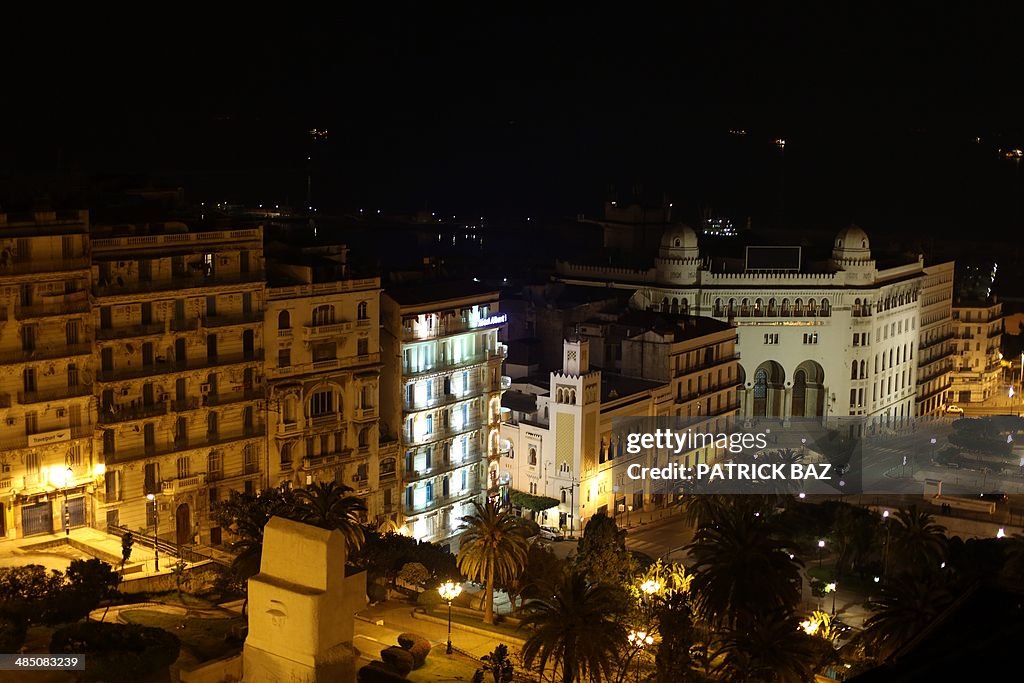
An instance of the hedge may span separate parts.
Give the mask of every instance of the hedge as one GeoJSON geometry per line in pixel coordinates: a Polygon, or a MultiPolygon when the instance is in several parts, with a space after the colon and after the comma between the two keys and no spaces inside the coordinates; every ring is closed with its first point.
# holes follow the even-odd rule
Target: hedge
{"type": "Polygon", "coordinates": [[[138,681],[168,667],[179,657],[180,641],[175,635],[159,628],[89,621],[70,625],[55,631],[51,639],[50,652],[55,654],[74,653],[86,655],[86,670],[80,678],[84,680],[111,681],[138,681]]]}

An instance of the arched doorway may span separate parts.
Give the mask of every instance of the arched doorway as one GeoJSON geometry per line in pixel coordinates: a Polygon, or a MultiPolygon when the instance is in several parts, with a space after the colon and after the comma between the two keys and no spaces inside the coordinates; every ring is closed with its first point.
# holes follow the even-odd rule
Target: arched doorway
{"type": "Polygon", "coordinates": [[[782,416],[782,399],[785,376],[783,368],[776,361],[767,361],[758,366],[754,373],[753,388],[753,415],[762,417],[773,416],[782,416]]]}
{"type": "Polygon", "coordinates": [[[180,545],[186,545],[192,542],[192,531],[190,511],[189,507],[187,503],[182,503],[177,507],[175,516],[176,524],[176,542],[180,545]]]}
{"type": "Polygon", "coordinates": [[[791,415],[795,417],[820,417],[824,415],[824,401],[825,397],[824,382],[824,371],[821,365],[811,360],[806,360],[798,365],[794,376],[791,415]]]}

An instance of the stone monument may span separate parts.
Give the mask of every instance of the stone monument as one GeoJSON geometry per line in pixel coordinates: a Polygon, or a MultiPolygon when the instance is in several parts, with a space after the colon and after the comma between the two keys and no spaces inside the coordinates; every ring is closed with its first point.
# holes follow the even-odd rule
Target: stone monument
{"type": "Polygon", "coordinates": [[[355,653],[352,645],[354,612],[358,598],[365,600],[365,587],[361,596],[354,581],[346,591],[346,543],[338,530],[330,531],[275,516],[265,527],[260,572],[248,581],[248,632],[243,651],[243,675],[245,683],[293,683],[350,682],[355,680],[355,653]]]}

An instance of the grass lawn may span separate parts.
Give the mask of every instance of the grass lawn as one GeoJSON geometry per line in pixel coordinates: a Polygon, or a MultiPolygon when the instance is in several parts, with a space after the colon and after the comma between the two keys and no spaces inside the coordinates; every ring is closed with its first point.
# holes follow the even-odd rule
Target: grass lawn
{"type": "MultiPolygon", "coordinates": [[[[841,576],[841,586],[845,590],[867,594],[874,590],[875,584],[870,579],[866,580],[857,575],[841,576]]],[[[826,583],[831,582],[836,580],[835,571],[834,567],[826,564],[819,568],[815,565],[807,570],[808,576],[819,579],[826,583]]]]}
{"type": "MultiPolygon", "coordinates": [[[[459,613],[453,611],[452,618],[452,622],[484,629],[498,633],[512,636],[517,638],[524,639],[529,636],[529,632],[506,623],[497,623],[493,625],[488,625],[483,623],[483,614],[481,611],[479,616],[472,616],[459,613]]],[[[435,607],[433,611],[427,612],[432,616],[446,620],[448,617],[447,605],[435,607]]]]}
{"type": "Polygon", "coordinates": [[[152,593],[138,597],[143,598],[141,601],[152,602],[156,602],[164,604],[195,608],[211,608],[215,607],[215,603],[206,598],[183,592],[179,595],[177,591],[169,591],[161,593],[152,593]]]}
{"type": "Polygon", "coordinates": [[[473,675],[479,666],[475,661],[461,655],[455,654],[449,656],[445,654],[446,645],[438,645],[433,648],[422,667],[409,673],[408,680],[413,683],[432,683],[443,680],[450,681],[457,680],[470,681],[473,675]]]}
{"type": "Polygon", "coordinates": [[[243,617],[207,619],[192,618],[144,609],[122,611],[121,616],[124,620],[132,623],[161,628],[176,635],[181,641],[183,646],[193,653],[200,661],[206,661],[239,651],[241,645],[227,642],[225,638],[232,626],[245,623],[243,617]]]}

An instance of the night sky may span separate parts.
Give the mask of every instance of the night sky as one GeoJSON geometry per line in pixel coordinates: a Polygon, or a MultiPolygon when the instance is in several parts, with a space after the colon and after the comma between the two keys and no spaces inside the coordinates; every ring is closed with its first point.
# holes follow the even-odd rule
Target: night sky
{"type": "Polygon", "coordinates": [[[343,14],[294,18],[257,14],[230,18],[164,17],[127,26],[68,24],[7,32],[0,156],[0,201],[14,207],[47,196],[52,202],[94,200],[103,190],[133,182],[184,185],[192,199],[303,203],[308,153],[314,155],[314,203],[327,210],[377,206],[396,211],[424,208],[505,215],[593,213],[611,192],[626,200],[635,186],[656,199],[666,196],[692,215],[705,206],[751,218],[757,225],[831,226],[853,220],[877,230],[1005,230],[1018,225],[1019,178],[1013,162],[999,159],[996,148],[1023,146],[1024,89],[1019,88],[1019,18],[965,5],[941,13],[928,4],[872,12],[852,4],[822,3],[799,14],[764,8],[752,14],[730,5],[696,14],[643,14],[593,10],[543,14],[446,11],[421,3],[394,6],[385,14],[343,14]],[[307,130],[328,128],[328,141],[311,152],[307,130]],[[786,138],[784,156],[771,141],[786,138]]]}

